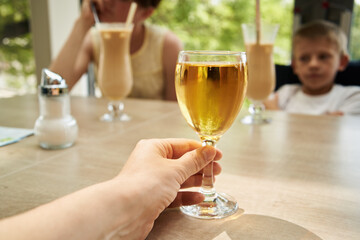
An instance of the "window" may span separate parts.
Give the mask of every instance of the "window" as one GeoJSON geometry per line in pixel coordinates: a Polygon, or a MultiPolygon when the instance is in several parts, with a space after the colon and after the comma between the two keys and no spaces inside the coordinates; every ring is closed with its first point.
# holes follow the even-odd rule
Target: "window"
{"type": "Polygon", "coordinates": [[[350,44],[350,51],[351,59],[354,60],[360,61],[360,46],[359,48],[360,40],[359,42],[360,36],[360,0],[355,0],[354,5],[352,20],[351,35],[349,42],[350,44]]]}
{"type": "Polygon", "coordinates": [[[32,49],[32,42],[31,33],[29,33],[29,14],[30,16],[29,4],[27,0],[18,1],[6,0],[2,0],[0,6],[0,69],[0,97],[9,97],[15,94],[34,93],[36,90],[35,65],[34,57],[32,49]]]}

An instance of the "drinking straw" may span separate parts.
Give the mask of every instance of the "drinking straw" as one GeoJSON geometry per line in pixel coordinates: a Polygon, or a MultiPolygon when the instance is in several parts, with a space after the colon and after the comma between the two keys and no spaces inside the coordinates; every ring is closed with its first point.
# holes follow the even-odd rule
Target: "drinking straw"
{"type": "Polygon", "coordinates": [[[132,23],[136,9],[137,8],[137,4],[134,2],[132,2],[130,8],[126,21],[125,26],[127,27],[132,23]]]}
{"type": "Polygon", "coordinates": [[[95,7],[95,5],[93,1],[90,1],[91,11],[92,11],[95,22],[96,23],[100,23],[99,17],[98,16],[97,11],[95,7]]]}
{"type": "Polygon", "coordinates": [[[261,26],[260,19],[261,21],[260,10],[260,0],[256,0],[256,43],[259,44],[261,39],[261,26]]]}

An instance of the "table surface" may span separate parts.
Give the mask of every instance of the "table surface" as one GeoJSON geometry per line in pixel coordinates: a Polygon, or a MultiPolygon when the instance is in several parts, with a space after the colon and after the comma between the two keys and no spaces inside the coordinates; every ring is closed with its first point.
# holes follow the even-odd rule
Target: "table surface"
{"type": "MultiPolygon", "coordinates": [[[[214,184],[217,190],[228,193],[237,199],[241,210],[233,216],[220,220],[199,220],[184,215],[177,209],[166,210],[156,221],[153,229],[147,239],[319,239],[360,239],[360,117],[350,116],[341,117],[297,115],[274,111],[269,111],[265,114],[273,119],[271,124],[256,126],[242,125],[239,119],[246,114],[244,108],[231,128],[222,138],[218,145],[225,155],[221,161],[223,171],[214,184]]],[[[79,135],[74,147],[61,150],[43,150],[38,145],[36,137],[30,136],[17,143],[0,148],[0,218],[16,214],[35,207],[92,184],[112,178],[118,173],[138,140],[145,138],[157,138],[180,137],[197,139],[196,135],[183,118],[176,103],[162,101],[130,99],[125,100],[125,110],[133,117],[130,122],[103,123],[99,121],[99,116],[106,110],[106,100],[93,98],[71,97],[72,115],[77,119],[79,127],[79,135]]],[[[32,94],[10,98],[0,99],[0,126],[32,128],[39,114],[37,97],[32,94]]]]}

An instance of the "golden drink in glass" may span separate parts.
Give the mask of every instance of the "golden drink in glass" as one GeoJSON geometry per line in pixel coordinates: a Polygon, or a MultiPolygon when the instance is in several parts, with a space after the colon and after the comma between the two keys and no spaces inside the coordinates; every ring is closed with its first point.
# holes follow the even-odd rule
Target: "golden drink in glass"
{"type": "MultiPolygon", "coordinates": [[[[246,54],[242,52],[212,51],[181,51],[179,55],[176,71],[175,82],[177,99],[182,113],[188,123],[198,134],[204,146],[209,145],[215,146],[221,137],[230,127],[236,118],[241,108],[245,95],[247,84],[246,54]]],[[[212,164],[204,168],[202,186],[200,190],[205,196],[204,202],[196,205],[180,207],[185,214],[199,218],[209,219],[226,217],[236,212],[238,208],[236,201],[226,194],[221,194],[216,192],[213,186],[213,181],[212,164]]]]}

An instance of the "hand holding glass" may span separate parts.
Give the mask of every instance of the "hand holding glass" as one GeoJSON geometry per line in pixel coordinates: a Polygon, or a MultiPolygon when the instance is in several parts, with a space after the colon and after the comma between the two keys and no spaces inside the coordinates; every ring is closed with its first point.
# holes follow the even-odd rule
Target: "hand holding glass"
{"type": "Polygon", "coordinates": [[[131,24],[127,26],[123,23],[97,23],[96,26],[98,29],[101,41],[100,50],[98,81],[100,89],[103,95],[110,100],[108,107],[109,112],[100,117],[102,121],[127,121],[131,118],[123,112],[124,104],[120,101],[128,96],[132,88],[133,82],[129,48],[130,44],[130,38],[132,31],[133,25],[131,24]]]}
{"type": "MultiPolygon", "coordinates": [[[[215,146],[219,139],[230,127],[240,111],[245,96],[247,80],[246,54],[242,52],[215,51],[180,51],[176,68],[175,85],[178,102],[182,113],[188,123],[198,134],[204,146],[207,145],[215,146]]],[[[201,190],[199,191],[205,195],[205,201],[197,205],[185,206],[180,208],[185,214],[199,218],[209,219],[226,217],[236,212],[238,208],[236,201],[226,194],[221,194],[216,192],[213,186],[213,174],[212,163],[203,169],[203,178],[201,190]]]]}

